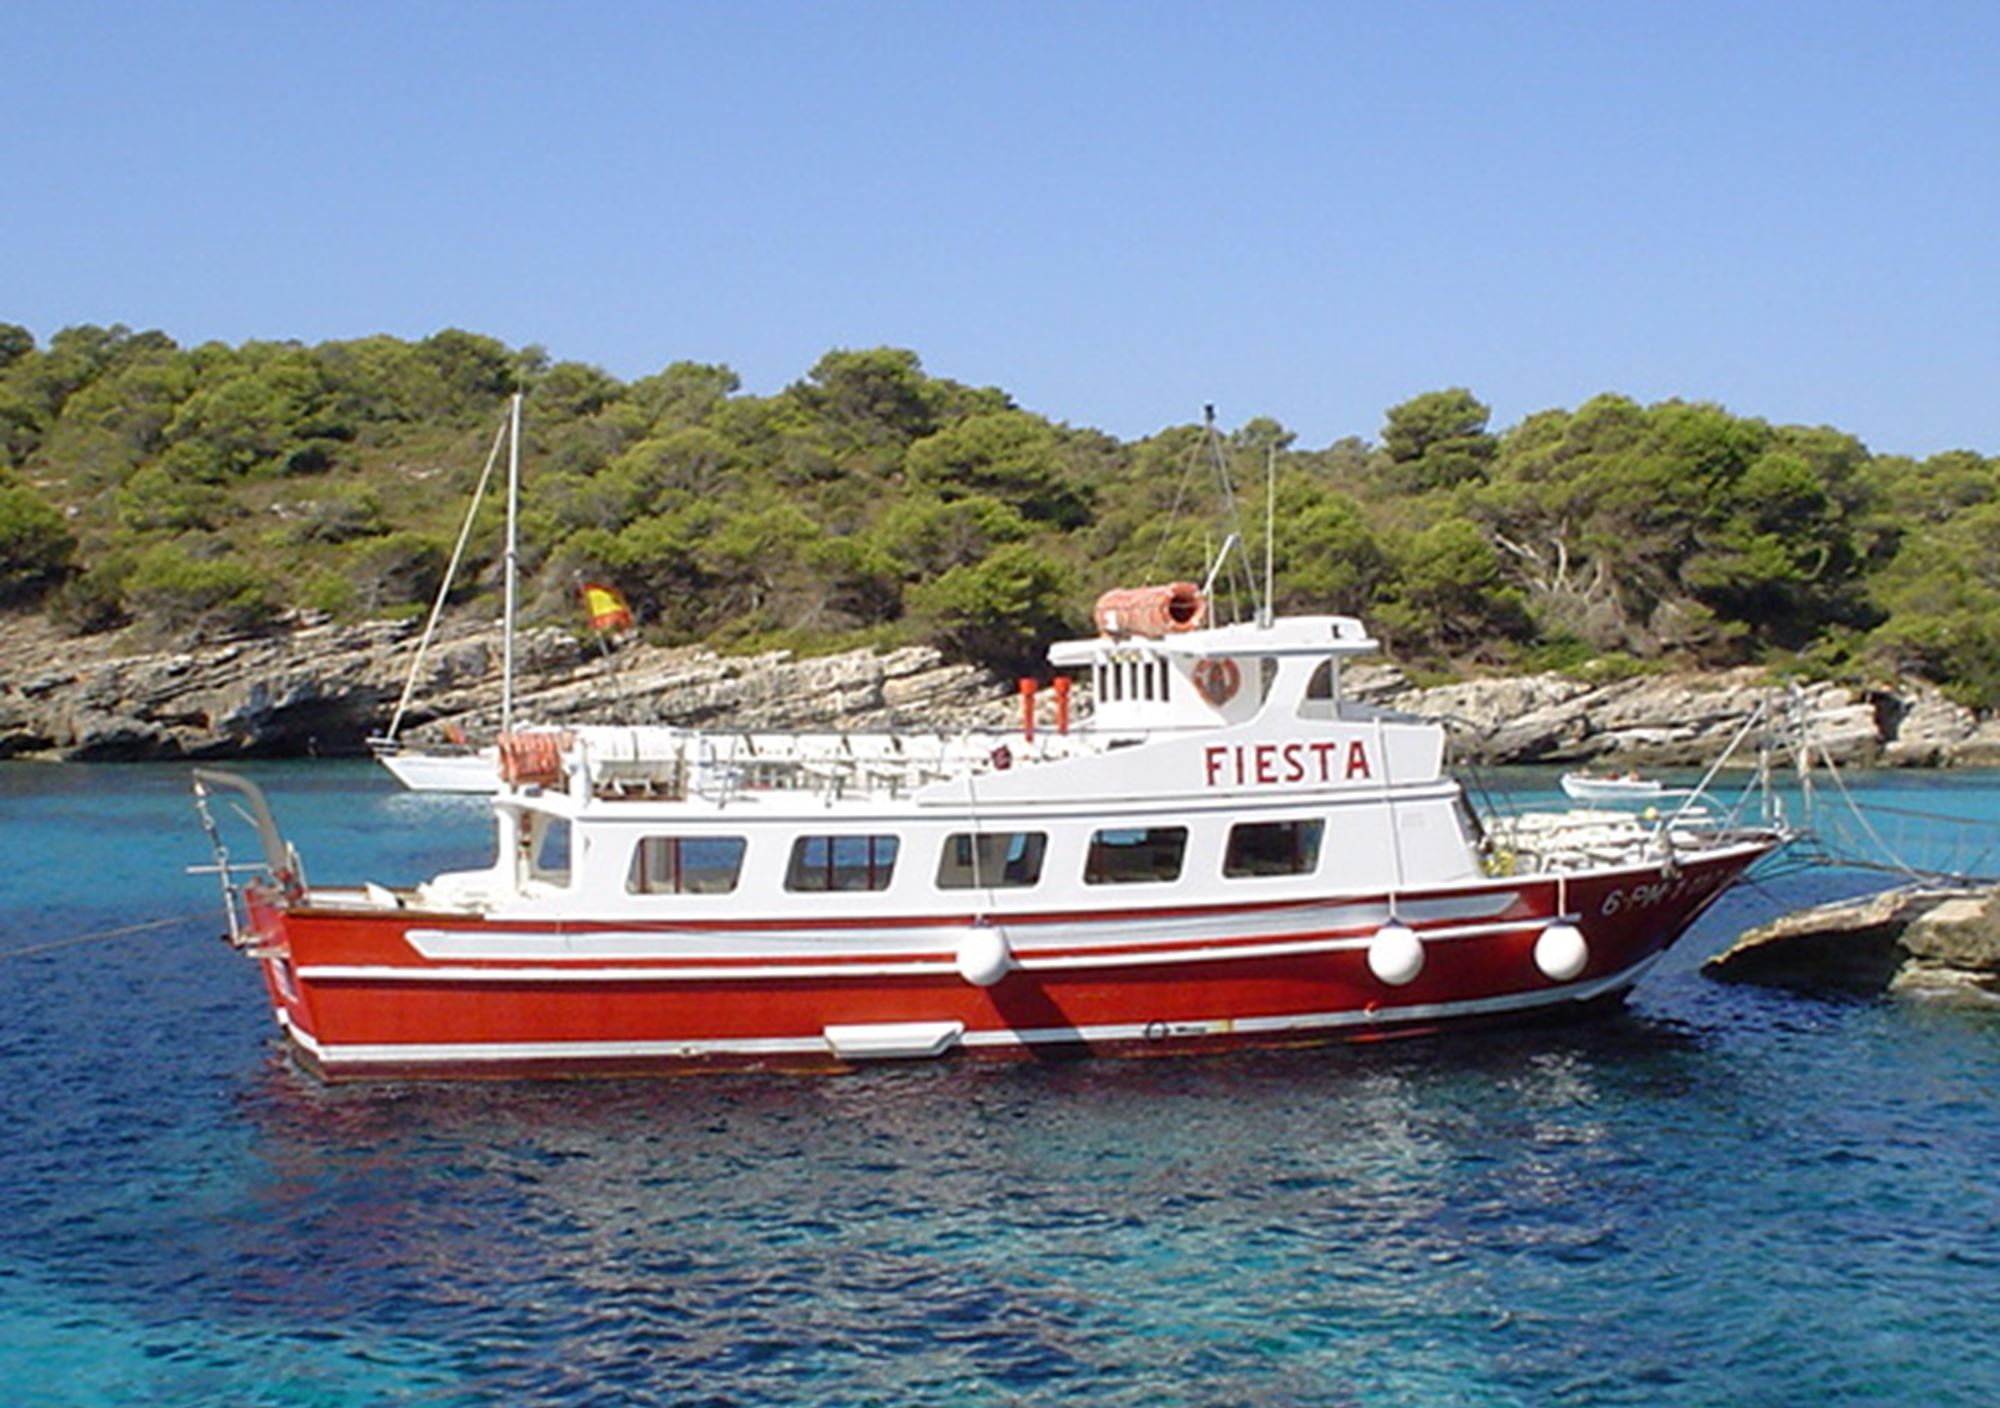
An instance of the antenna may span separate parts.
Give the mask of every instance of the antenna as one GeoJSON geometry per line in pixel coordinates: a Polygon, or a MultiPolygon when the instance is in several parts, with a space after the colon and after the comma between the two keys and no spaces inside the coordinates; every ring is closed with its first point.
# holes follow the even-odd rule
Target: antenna
{"type": "MultiPolygon", "coordinates": [[[[1232,597],[1232,619],[1240,619],[1241,598],[1233,594],[1238,590],[1249,597],[1255,619],[1263,623],[1270,615],[1272,597],[1267,582],[1260,602],[1259,584],[1221,436],[1217,428],[1215,406],[1211,402],[1203,406],[1203,431],[1201,443],[1188,449],[1170,509],[1160,521],[1160,534],[1145,573],[1150,579],[1169,545],[1173,525],[1178,522],[1201,456],[1206,451],[1217,494],[1222,542],[1220,548],[1210,552],[1204,544],[1204,596],[1210,602],[1211,620],[1219,619],[1213,585],[1226,574],[1232,597]],[[1240,560],[1232,562],[1232,548],[1240,560]]],[[[1272,536],[1267,525],[1267,540],[1272,536]]]]}
{"type": "Polygon", "coordinates": [[[1232,585],[1238,583],[1249,598],[1254,618],[1262,620],[1266,607],[1260,602],[1253,559],[1249,558],[1240,505],[1236,495],[1222,440],[1216,425],[1213,405],[1205,405],[1205,435],[1223,518],[1225,541],[1211,568],[1210,580],[1223,574],[1232,544],[1243,558],[1235,573],[1229,574],[1232,585]]]}

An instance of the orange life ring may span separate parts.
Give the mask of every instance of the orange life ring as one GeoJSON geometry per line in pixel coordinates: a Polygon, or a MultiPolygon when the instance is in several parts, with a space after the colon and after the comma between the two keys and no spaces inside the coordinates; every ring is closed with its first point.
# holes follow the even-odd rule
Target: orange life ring
{"type": "Polygon", "coordinates": [[[1192,677],[1195,688],[1211,705],[1220,707],[1235,697],[1241,685],[1241,672],[1236,660],[1227,657],[1203,658],[1195,664],[1192,677]]]}

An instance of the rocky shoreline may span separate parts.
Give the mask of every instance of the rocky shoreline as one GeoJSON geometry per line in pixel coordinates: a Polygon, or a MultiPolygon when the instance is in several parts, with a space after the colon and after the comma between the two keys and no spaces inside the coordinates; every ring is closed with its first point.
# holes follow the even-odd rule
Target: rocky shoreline
{"type": "MultiPolygon", "coordinates": [[[[0,620],[6,671],[0,681],[0,759],[123,761],[359,754],[387,726],[403,688],[419,629],[413,621],[345,624],[300,618],[278,633],[150,649],[120,635],[68,638],[32,616],[0,620]]],[[[516,697],[519,716],[542,722],[616,721],[750,729],[1007,726],[1020,716],[1012,684],[919,647],[802,658],[783,652],[727,657],[705,649],[629,645],[609,657],[560,630],[538,630],[517,639],[516,697]]],[[[1349,669],[1348,690],[1374,704],[1449,722],[1458,748],[1480,761],[1503,764],[1691,766],[1717,757],[1760,704],[1783,691],[1762,671],[1648,675],[1598,685],[1551,673],[1419,688],[1392,665],[1374,664],[1349,669]]],[[[2000,721],[1979,718],[1926,686],[1907,682],[1865,690],[1820,683],[1799,691],[1821,748],[1842,764],[1927,767],[2000,766],[2000,721]]],[[[403,735],[418,742],[488,734],[498,724],[502,649],[498,629],[462,623],[440,634],[413,696],[403,735]]]]}

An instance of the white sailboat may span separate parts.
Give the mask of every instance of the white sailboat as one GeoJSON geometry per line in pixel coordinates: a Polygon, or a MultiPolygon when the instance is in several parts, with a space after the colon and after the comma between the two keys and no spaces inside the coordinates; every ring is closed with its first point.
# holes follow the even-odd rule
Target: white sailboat
{"type": "Polygon", "coordinates": [[[385,734],[369,741],[375,757],[405,788],[415,791],[495,795],[503,785],[496,745],[417,748],[402,741],[400,733],[482,500],[483,501],[503,441],[509,446],[504,564],[503,649],[501,734],[513,731],[513,657],[517,604],[517,532],[520,462],[521,394],[511,398],[509,414],[496,435],[413,659],[401,695],[385,734]]]}

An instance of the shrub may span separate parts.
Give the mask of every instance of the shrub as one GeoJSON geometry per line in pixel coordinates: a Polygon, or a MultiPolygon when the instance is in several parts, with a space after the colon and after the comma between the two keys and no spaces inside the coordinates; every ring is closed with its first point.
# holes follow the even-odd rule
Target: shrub
{"type": "Polygon", "coordinates": [[[345,617],[353,611],[357,597],[357,590],[352,580],[339,572],[321,568],[309,574],[298,589],[298,599],[301,606],[330,614],[336,617],[345,617]]]}
{"type": "Polygon", "coordinates": [[[358,603],[372,614],[392,606],[409,603],[427,603],[435,596],[450,560],[449,550],[435,536],[413,531],[403,531],[359,542],[350,547],[348,560],[358,603]]]}
{"type": "Polygon", "coordinates": [[[68,573],[77,544],[61,513],[28,487],[0,485],[0,602],[37,596],[68,573]]]}
{"type": "Polygon", "coordinates": [[[1070,590],[1069,574],[1048,556],[1025,544],[1009,544],[975,565],[954,568],[933,582],[910,590],[910,605],[931,620],[939,645],[953,654],[1014,674],[1040,669],[1047,644],[1061,637],[1068,625],[1063,607],[1070,590]]]}
{"type": "Polygon", "coordinates": [[[336,544],[384,533],[386,525],[380,497],[373,488],[365,486],[338,491],[299,505],[298,517],[289,527],[286,536],[296,544],[319,543],[336,544]]]}
{"type": "Polygon", "coordinates": [[[110,567],[100,564],[66,581],[51,594],[47,602],[50,619],[61,629],[73,635],[90,635],[116,629],[128,623],[130,618],[124,595],[124,581],[129,565],[121,563],[110,567]]]}
{"type": "Polygon", "coordinates": [[[159,464],[139,469],[115,493],[114,500],[120,524],[135,532],[181,532],[214,530],[241,511],[226,489],[210,483],[177,478],[159,464]]]}
{"type": "Polygon", "coordinates": [[[153,548],[138,559],[126,585],[126,596],[135,611],[150,622],[171,628],[232,631],[255,630],[268,625],[280,607],[275,584],[249,564],[233,558],[197,559],[172,545],[153,548]]]}

